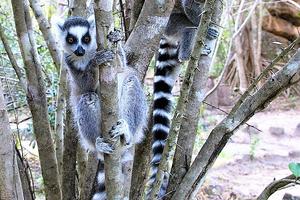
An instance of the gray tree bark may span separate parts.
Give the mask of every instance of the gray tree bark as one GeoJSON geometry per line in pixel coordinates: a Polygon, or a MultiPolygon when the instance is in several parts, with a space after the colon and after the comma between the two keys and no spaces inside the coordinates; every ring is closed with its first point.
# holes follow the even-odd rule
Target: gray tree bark
{"type": "MultiPolygon", "coordinates": [[[[67,94],[66,98],[67,100],[66,105],[66,113],[65,124],[63,145],[64,149],[63,148],[62,170],[62,199],[65,200],[72,200],[76,199],[76,157],[78,138],[76,134],[76,129],[73,122],[73,117],[72,110],[69,99],[69,97],[67,94]]],[[[70,91],[70,88],[68,88],[68,91],[70,91]]],[[[97,165],[96,162],[95,165],[97,165]]]]}
{"type": "Polygon", "coordinates": [[[190,169],[185,176],[172,198],[172,200],[191,198],[192,193],[197,191],[203,182],[206,174],[232,135],[239,127],[241,125],[245,123],[257,112],[263,109],[282,91],[286,89],[300,80],[300,50],[298,50],[291,60],[279,71],[267,80],[258,91],[251,95],[249,95],[242,101],[238,101],[235,107],[238,108],[232,110],[225,119],[220,122],[211,132],[208,138],[197,156],[190,169]]]}
{"type": "Polygon", "coordinates": [[[154,53],[158,46],[159,39],[165,28],[170,14],[172,10],[174,3],[172,0],[167,0],[163,2],[158,0],[146,0],[144,4],[134,28],[129,37],[125,45],[125,49],[126,55],[128,61],[128,65],[136,70],[140,80],[143,80],[145,75],[148,68],[148,65],[154,54],[154,53]]]}
{"type": "Polygon", "coordinates": [[[24,200],[22,187],[19,172],[16,155],[15,148],[14,140],[12,132],[10,128],[8,116],[6,109],[6,105],[4,99],[1,82],[0,83],[0,142],[0,172],[0,199],[24,200]]]}
{"type": "Polygon", "coordinates": [[[41,165],[42,175],[44,180],[46,199],[52,200],[61,200],[61,195],[60,186],[58,177],[58,170],[56,160],[54,145],[51,136],[50,126],[48,118],[48,111],[42,72],[38,54],[37,51],[30,18],[28,7],[24,4],[23,0],[11,1],[13,10],[18,40],[22,55],[23,61],[25,66],[28,88],[26,95],[29,107],[32,115],[34,132],[36,137],[41,165]]]}
{"type": "Polygon", "coordinates": [[[145,1],[146,0],[134,0],[132,1],[133,3],[131,11],[130,20],[129,29],[130,33],[134,28],[137,21],[141,12],[143,5],[145,1]]]}
{"type": "MultiPolygon", "coordinates": [[[[61,174],[62,174],[63,158],[64,128],[68,129],[64,126],[64,121],[66,109],[66,98],[68,90],[67,85],[67,69],[62,65],[61,64],[60,72],[59,76],[58,93],[56,101],[55,130],[55,146],[57,162],[60,175],[60,180],[62,179],[61,174]]],[[[66,122],[70,125],[73,125],[69,123],[71,122],[66,122]]],[[[70,117],[67,119],[71,119],[70,117]]]]}
{"type": "Polygon", "coordinates": [[[278,191],[285,188],[289,185],[293,185],[292,186],[297,184],[299,185],[300,183],[294,175],[290,175],[282,179],[276,180],[275,180],[266,187],[263,191],[258,197],[257,200],[266,200],[273,194],[277,191],[278,191]]]}
{"type": "Polygon", "coordinates": [[[71,0],[70,2],[69,0],[69,4],[70,14],[72,16],[78,16],[85,17],[87,16],[86,11],[86,1],[82,0],[71,0]]]}
{"type": "MultiPolygon", "coordinates": [[[[98,68],[100,68],[99,74],[100,90],[101,112],[101,132],[103,137],[105,141],[111,142],[114,146],[114,153],[110,155],[104,154],[105,182],[105,184],[107,199],[115,200],[124,199],[123,184],[122,168],[121,157],[121,144],[119,138],[114,141],[110,141],[109,131],[112,127],[117,121],[119,116],[118,99],[118,92],[117,69],[121,64],[118,60],[116,55],[114,60],[110,63],[106,63],[98,68]]],[[[107,39],[106,38],[109,32],[113,30],[113,3],[103,0],[95,0],[94,10],[96,19],[97,34],[97,38],[98,50],[106,49],[111,48],[107,39]]]]}
{"type": "Polygon", "coordinates": [[[22,186],[23,194],[25,200],[34,200],[35,198],[33,189],[32,184],[30,177],[30,169],[28,165],[28,162],[22,158],[21,154],[19,152],[15,152],[17,153],[17,160],[20,176],[22,186]]]}

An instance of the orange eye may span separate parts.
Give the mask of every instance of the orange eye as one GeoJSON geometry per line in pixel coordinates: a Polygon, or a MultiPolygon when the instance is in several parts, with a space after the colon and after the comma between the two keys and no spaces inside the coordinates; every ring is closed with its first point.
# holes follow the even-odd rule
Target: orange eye
{"type": "Polygon", "coordinates": [[[85,43],[89,43],[90,42],[90,38],[91,37],[88,36],[84,37],[84,41],[85,43]]]}
{"type": "Polygon", "coordinates": [[[72,44],[74,41],[75,40],[71,37],[70,36],[67,40],[68,43],[72,44]]]}

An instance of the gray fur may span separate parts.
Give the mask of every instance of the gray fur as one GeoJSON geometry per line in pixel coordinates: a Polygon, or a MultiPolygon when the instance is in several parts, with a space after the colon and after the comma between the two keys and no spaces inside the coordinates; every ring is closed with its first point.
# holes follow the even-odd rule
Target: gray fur
{"type": "MultiPolygon", "coordinates": [[[[197,28],[200,22],[202,11],[204,5],[204,1],[188,0],[181,0],[181,9],[175,10],[171,13],[170,19],[168,23],[166,28],[165,35],[167,39],[175,41],[179,43],[178,57],[180,61],[185,61],[189,59],[191,55],[194,45],[195,36],[197,31],[197,28]]],[[[211,25],[208,29],[207,40],[211,40],[216,39],[218,35],[218,31],[211,25]]],[[[203,54],[208,55],[211,51],[208,45],[203,48],[203,54]]]]}
{"type": "MultiPolygon", "coordinates": [[[[115,55],[112,51],[104,50],[96,53],[96,38],[94,21],[91,18],[88,20],[78,17],[70,18],[63,22],[58,20],[57,29],[59,33],[60,42],[65,52],[65,60],[68,67],[68,73],[70,78],[71,94],[71,100],[76,121],[78,125],[81,143],[84,148],[97,153],[100,160],[103,160],[103,153],[109,154],[113,153],[114,149],[111,145],[104,140],[101,133],[101,103],[96,93],[99,83],[99,71],[98,66],[106,62],[112,61],[115,55]],[[89,43],[84,43],[83,39],[87,33],[91,36],[89,43]],[[70,36],[70,31],[75,42],[71,44],[67,41],[70,36]],[[78,52],[78,48],[81,52],[79,56],[78,52]]],[[[146,99],[141,85],[136,76],[129,72],[126,66],[126,60],[123,49],[119,49],[118,52],[121,63],[121,68],[126,68],[127,70],[118,74],[118,99],[120,111],[119,121],[112,128],[110,132],[110,138],[121,137],[121,141],[124,141],[124,145],[123,162],[129,161],[127,160],[134,157],[127,154],[130,152],[126,150],[143,139],[143,129],[146,123],[146,116],[147,110],[146,99]]],[[[93,199],[106,199],[105,191],[98,192],[93,195],[93,199]]],[[[104,182],[98,184],[103,186],[104,182]]]]}

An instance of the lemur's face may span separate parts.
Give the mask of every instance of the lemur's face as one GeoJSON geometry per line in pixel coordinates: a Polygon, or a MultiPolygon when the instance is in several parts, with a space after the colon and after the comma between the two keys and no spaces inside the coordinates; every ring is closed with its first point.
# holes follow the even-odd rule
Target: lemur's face
{"type": "Polygon", "coordinates": [[[87,54],[93,53],[96,49],[95,29],[94,20],[89,18],[87,21],[86,19],[79,17],[73,17],[68,19],[62,23],[58,24],[59,29],[61,33],[60,36],[61,43],[66,53],[70,54],[75,59],[79,59],[87,54]]]}

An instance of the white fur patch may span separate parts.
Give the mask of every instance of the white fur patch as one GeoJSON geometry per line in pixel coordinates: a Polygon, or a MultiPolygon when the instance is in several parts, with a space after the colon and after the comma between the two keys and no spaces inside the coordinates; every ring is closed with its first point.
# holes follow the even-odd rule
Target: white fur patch
{"type": "Polygon", "coordinates": [[[157,115],[165,117],[169,119],[170,121],[171,117],[171,114],[166,111],[162,109],[155,109],[153,113],[153,115],[157,115]]]}
{"type": "Polygon", "coordinates": [[[76,68],[82,70],[83,72],[86,68],[88,64],[91,59],[89,55],[85,54],[84,56],[79,57],[75,56],[74,60],[74,64],[76,68]]]}
{"type": "Polygon", "coordinates": [[[154,79],[154,83],[161,81],[163,81],[168,84],[168,85],[173,86],[174,82],[174,81],[173,77],[168,76],[164,76],[158,75],[160,76],[155,76],[154,79]]]}
{"type": "Polygon", "coordinates": [[[104,192],[100,193],[93,194],[95,195],[93,197],[92,200],[106,200],[106,193],[104,192]]]}
{"type": "Polygon", "coordinates": [[[146,122],[140,123],[143,124],[138,127],[136,132],[133,138],[134,145],[135,144],[142,142],[144,138],[144,129],[146,122]]]}
{"type": "Polygon", "coordinates": [[[152,149],[153,149],[157,147],[162,145],[162,143],[164,147],[165,146],[165,142],[160,140],[156,140],[152,145],[152,149]]]}
{"type": "Polygon", "coordinates": [[[127,151],[122,155],[122,163],[126,163],[126,162],[134,160],[133,159],[133,154],[132,156],[131,152],[127,151]]]}
{"type": "Polygon", "coordinates": [[[75,27],[70,27],[69,32],[70,33],[75,36],[78,40],[78,41],[81,45],[81,38],[88,32],[88,28],[83,26],[73,26],[75,27]]]}
{"type": "Polygon", "coordinates": [[[159,51],[160,55],[161,53],[162,55],[167,53],[172,56],[177,54],[177,48],[162,48],[164,49],[160,48],[159,51]]]}
{"type": "Polygon", "coordinates": [[[162,154],[157,154],[153,157],[151,162],[158,161],[160,161],[162,156],[162,154]]]}
{"type": "Polygon", "coordinates": [[[105,181],[105,175],[104,170],[103,172],[99,172],[97,176],[97,180],[98,184],[104,183],[105,181]]]}
{"type": "Polygon", "coordinates": [[[170,66],[171,65],[175,67],[179,64],[178,63],[177,60],[173,59],[169,59],[171,60],[163,61],[157,61],[156,63],[156,67],[159,68],[164,68],[166,66],[170,66]]]}
{"type": "Polygon", "coordinates": [[[154,94],[154,100],[160,99],[161,98],[165,98],[169,100],[170,101],[171,101],[173,96],[171,95],[173,94],[162,92],[157,92],[155,93],[154,94]]]}
{"type": "Polygon", "coordinates": [[[155,124],[152,129],[153,132],[157,130],[163,130],[163,131],[168,133],[169,131],[169,127],[165,126],[161,124],[155,124]]]}

